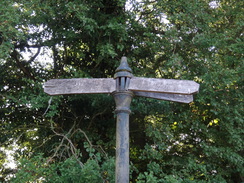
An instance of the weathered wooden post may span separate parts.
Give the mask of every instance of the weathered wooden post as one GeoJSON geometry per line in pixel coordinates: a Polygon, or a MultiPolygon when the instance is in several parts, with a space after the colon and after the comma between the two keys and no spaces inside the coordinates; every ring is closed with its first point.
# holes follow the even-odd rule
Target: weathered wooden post
{"type": "Polygon", "coordinates": [[[116,131],[116,183],[129,183],[129,122],[130,106],[133,96],[141,96],[153,98],[184,103],[189,103],[193,101],[193,94],[199,91],[199,84],[193,81],[185,80],[164,79],[133,77],[131,69],[128,65],[126,57],[122,57],[120,65],[116,70],[114,78],[94,78],[90,79],[86,78],[64,79],[54,79],[47,81],[44,85],[44,91],[50,95],[72,94],[105,93],[112,93],[115,100],[116,106],[115,112],[117,116],[116,131]]]}

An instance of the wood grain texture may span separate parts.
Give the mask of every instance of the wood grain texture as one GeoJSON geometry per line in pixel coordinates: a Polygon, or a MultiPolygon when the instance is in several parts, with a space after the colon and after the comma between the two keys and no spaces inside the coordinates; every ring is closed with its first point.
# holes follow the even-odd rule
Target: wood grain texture
{"type": "Polygon", "coordinates": [[[130,83],[129,90],[136,91],[152,92],[161,93],[181,94],[188,95],[196,93],[199,91],[199,84],[193,81],[187,80],[164,79],[152,78],[132,77],[130,83]]]}
{"type": "Polygon", "coordinates": [[[170,101],[184,103],[189,103],[193,101],[193,95],[189,95],[173,94],[161,93],[145,92],[139,92],[135,91],[134,93],[136,96],[147,97],[157,99],[170,101]]]}
{"type": "MultiPolygon", "coordinates": [[[[166,100],[175,101],[186,103],[191,102],[193,96],[184,96],[187,95],[191,95],[198,92],[199,88],[199,84],[193,81],[187,80],[162,79],[153,78],[149,78],[133,77],[130,81],[129,90],[133,91],[136,95],[166,100]],[[172,95],[177,94],[179,95],[172,95]],[[161,95],[158,94],[161,93],[161,95]]],[[[52,79],[48,81],[44,84],[44,91],[50,95],[78,94],[101,93],[111,93],[116,90],[116,81],[112,78],[76,78],[72,79],[52,79]]]]}
{"type": "Polygon", "coordinates": [[[55,95],[74,94],[83,94],[94,93],[92,94],[99,93],[110,93],[114,91],[115,91],[115,80],[112,78],[76,78],[72,79],[52,79],[48,81],[44,84],[44,92],[49,94],[50,95],[55,95]]]}

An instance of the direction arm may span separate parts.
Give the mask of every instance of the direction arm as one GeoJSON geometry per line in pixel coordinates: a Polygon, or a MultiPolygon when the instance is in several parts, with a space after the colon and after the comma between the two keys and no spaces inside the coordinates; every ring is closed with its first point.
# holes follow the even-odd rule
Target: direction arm
{"type": "Polygon", "coordinates": [[[47,81],[44,85],[44,92],[50,95],[56,95],[71,94],[75,94],[102,93],[110,93],[114,91],[115,91],[115,80],[112,78],[76,78],[74,79],[52,79],[47,81]]]}
{"type": "Polygon", "coordinates": [[[132,92],[137,96],[152,98],[157,99],[170,101],[184,103],[189,103],[193,101],[193,95],[189,95],[173,94],[162,93],[148,92],[140,92],[134,91],[136,92],[132,92]]]}
{"type": "Polygon", "coordinates": [[[199,90],[199,84],[193,81],[187,80],[164,79],[154,78],[148,78],[136,77],[132,77],[130,83],[129,90],[131,90],[135,92],[149,92],[162,93],[177,94],[190,95],[198,92],[199,90]]]}

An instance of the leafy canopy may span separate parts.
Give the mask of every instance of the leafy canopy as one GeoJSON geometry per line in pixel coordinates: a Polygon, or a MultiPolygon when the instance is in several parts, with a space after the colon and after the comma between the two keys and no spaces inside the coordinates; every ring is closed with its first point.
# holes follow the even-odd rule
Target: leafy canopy
{"type": "Polygon", "coordinates": [[[130,119],[130,140],[131,182],[240,182],[244,182],[243,155],[243,43],[243,2],[228,0],[215,1],[201,0],[196,1],[170,0],[143,0],[139,1],[111,0],[78,1],[72,0],[30,0],[1,0],[0,5],[0,102],[1,160],[0,177],[2,181],[19,182],[112,182],[114,178],[115,130],[114,100],[110,95],[75,95],[50,97],[43,92],[42,84],[48,79],[57,78],[112,77],[121,57],[126,55],[135,76],[194,80],[201,84],[200,92],[189,105],[143,98],[134,98],[131,106],[132,112],[130,119]],[[7,161],[6,149],[16,149],[14,156],[18,166],[13,169],[3,166],[7,161]]]}

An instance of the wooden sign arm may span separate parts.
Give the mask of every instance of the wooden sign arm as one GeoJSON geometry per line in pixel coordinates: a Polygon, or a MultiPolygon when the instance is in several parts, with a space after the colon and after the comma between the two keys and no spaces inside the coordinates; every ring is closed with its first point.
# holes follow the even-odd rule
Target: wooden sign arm
{"type": "Polygon", "coordinates": [[[116,90],[115,89],[115,80],[112,78],[75,78],[71,79],[52,79],[47,81],[44,85],[44,92],[49,94],[50,95],[56,95],[75,94],[89,94],[94,93],[92,94],[99,93],[111,93],[116,90]]]}
{"type": "Polygon", "coordinates": [[[189,95],[173,94],[163,93],[147,92],[141,92],[135,91],[133,92],[135,96],[137,96],[151,98],[162,100],[177,102],[182,103],[189,103],[193,101],[193,95],[189,95]]]}
{"type": "Polygon", "coordinates": [[[153,78],[133,77],[130,82],[129,90],[133,91],[142,92],[151,92],[160,93],[177,94],[190,95],[198,92],[199,90],[199,84],[193,81],[189,80],[181,80],[171,79],[153,78]]]}

